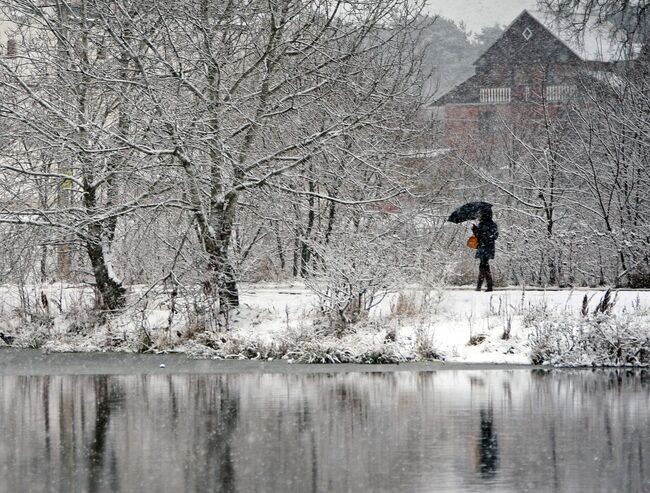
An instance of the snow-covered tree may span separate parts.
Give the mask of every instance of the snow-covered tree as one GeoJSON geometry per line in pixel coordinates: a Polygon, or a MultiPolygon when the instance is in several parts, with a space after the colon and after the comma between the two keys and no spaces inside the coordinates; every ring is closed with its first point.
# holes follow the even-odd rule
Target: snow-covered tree
{"type": "Polygon", "coordinates": [[[113,269],[112,251],[123,246],[135,224],[155,223],[151,210],[168,218],[177,210],[179,230],[193,230],[194,239],[170,230],[146,241],[146,249],[161,244],[170,252],[196,247],[186,264],[206,270],[197,277],[207,294],[217,298],[223,312],[239,303],[236,271],[248,236],[251,248],[265,232],[267,211],[294,211],[303,223],[294,231],[299,253],[298,272],[304,274],[313,257],[309,246],[315,226],[316,202],[336,218],[335,205],[376,204],[405,191],[409,173],[401,159],[419,129],[414,124],[423,100],[420,33],[425,24],[421,1],[387,0],[371,2],[317,0],[143,1],[58,0],[44,5],[35,0],[5,0],[2,4],[15,25],[12,38],[18,47],[18,57],[2,60],[2,86],[7,96],[0,107],[15,130],[14,143],[3,167],[9,184],[48,178],[58,200],[46,208],[30,203],[29,195],[23,196],[21,208],[9,207],[4,219],[55,231],[58,244],[81,243],[91,264],[102,308],[115,309],[124,305],[124,287],[113,269]],[[28,157],[42,169],[42,159],[32,159],[38,149],[54,161],[46,172],[23,165],[28,157]],[[241,222],[256,217],[252,225],[241,222]]]}

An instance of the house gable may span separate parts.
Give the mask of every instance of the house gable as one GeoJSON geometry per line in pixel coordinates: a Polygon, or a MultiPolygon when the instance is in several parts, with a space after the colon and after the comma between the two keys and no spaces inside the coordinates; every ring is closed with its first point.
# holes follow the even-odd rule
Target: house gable
{"type": "Polygon", "coordinates": [[[503,103],[513,101],[528,101],[540,97],[548,86],[567,87],[556,90],[568,93],[574,90],[570,86],[574,86],[577,75],[587,64],[565,41],[559,38],[532,14],[525,10],[505,29],[501,36],[474,62],[475,74],[436,100],[432,105],[437,106],[453,104],[472,104],[488,102],[503,103]]]}
{"type": "Polygon", "coordinates": [[[487,69],[506,64],[510,66],[562,64],[580,64],[583,60],[562,41],[552,33],[525,9],[508,27],[504,32],[474,63],[478,73],[482,72],[487,69]]]}

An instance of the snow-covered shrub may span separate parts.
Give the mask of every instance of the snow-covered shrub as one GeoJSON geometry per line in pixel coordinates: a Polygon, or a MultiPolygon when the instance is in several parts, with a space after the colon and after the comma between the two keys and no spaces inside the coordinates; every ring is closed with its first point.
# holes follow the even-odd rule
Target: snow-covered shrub
{"type": "Polygon", "coordinates": [[[425,285],[418,289],[414,287],[406,291],[402,291],[390,297],[388,318],[406,318],[411,319],[438,313],[439,308],[444,298],[444,294],[442,290],[438,289],[433,289],[425,285]]]}
{"type": "Polygon", "coordinates": [[[372,331],[360,331],[339,337],[335,335],[323,333],[322,328],[302,327],[292,329],[271,339],[258,337],[253,334],[229,333],[207,339],[209,331],[183,343],[183,351],[194,356],[207,356],[213,358],[251,360],[283,360],[293,363],[321,364],[340,363],[371,364],[387,364],[411,361],[427,361],[443,359],[435,349],[431,338],[419,338],[411,348],[391,341],[387,341],[372,331]]]}
{"type": "Polygon", "coordinates": [[[369,310],[383,299],[387,291],[396,285],[399,271],[395,259],[398,255],[393,245],[380,239],[373,240],[365,233],[349,232],[343,236],[334,240],[318,252],[320,262],[318,270],[312,271],[305,281],[306,286],[317,295],[319,308],[333,332],[341,335],[349,326],[358,322],[367,316],[369,310]]]}
{"type": "Polygon", "coordinates": [[[469,346],[477,346],[481,344],[487,340],[488,338],[488,334],[483,333],[480,333],[476,334],[472,334],[467,344],[469,346]]]}
{"type": "MultiPolygon", "coordinates": [[[[48,297],[38,286],[21,284],[16,286],[15,301],[8,306],[14,305],[4,317],[6,326],[2,328],[6,336],[12,339],[12,346],[36,349],[42,347],[49,337],[54,327],[55,320],[50,310],[48,297]]],[[[5,300],[3,300],[3,312],[5,300]]]]}
{"type": "Polygon", "coordinates": [[[422,361],[441,360],[445,359],[437,349],[434,344],[432,333],[422,327],[418,327],[415,332],[415,337],[414,352],[418,360],[422,361]]]}
{"type": "Polygon", "coordinates": [[[230,359],[239,359],[268,360],[281,359],[297,363],[317,363],[321,364],[340,363],[375,364],[397,363],[411,359],[400,355],[395,344],[364,340],[351,336],[340,338],[334,336],[314,337],[313,331],[307,330],[303,332],[295,331],[274,340],[268,341],[252,337],[233,336],[225,338],[225,342],[216,348],[212,356],[230,359]]]}
{"type": "Polygon", "coordinates": [[[40,323],[22,327],[13,341],[13,346],[22,348],[37,349],[41,348],[50,340],[52,331],[51,325],[41,324],[40,323]]]}
{"type": "Polygon", "coordinates": [[[559,366],[646,366],[650,364],[650,329],[647,318],[637,314],[609,315],[598,314],[585,317],[572,317],[548,316],[538,320],[532,325],[529,337],[531,348],[531,360],[533,364],[549,364],[559,366]]]}
{"type": "Polygon", "coordinates": [[[650,288],[650,267],[646,262],[637,266],[630,272],[629,277],[629,286],[633,288],[650,288]]]}
{"type": "Polygon", "coordinates": [[[409,292],[400,292],[394,300],[390,304],[390,312],[391,316],[404,317],[414,316],[418,314],[422,305],[422,301],[416,292],[413,291],[409,292]]]}
{"type": "Polygon", "coordinates": [[[61,317],[67,333],[74,334],[89,334],[91,333],[106,322],[106,314],[94,309],[92,296],[89,299],[89,294],[82,290],[71,295],[66,306],[61,308],[61,317]]]}

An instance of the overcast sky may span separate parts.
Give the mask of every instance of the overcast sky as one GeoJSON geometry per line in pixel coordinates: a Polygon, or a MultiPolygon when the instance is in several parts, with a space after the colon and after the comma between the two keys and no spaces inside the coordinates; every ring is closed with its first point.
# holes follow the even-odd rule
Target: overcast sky
{"type": "Polygon", "coordinates": [[[438,14],[456,21],[464,21],[470,30],[477,32],[484,26],[491,26],[495,24],[508,25],[524,8],[534,9],[536,2],[535,0],[428,0],[430,13],[438,14]]]}

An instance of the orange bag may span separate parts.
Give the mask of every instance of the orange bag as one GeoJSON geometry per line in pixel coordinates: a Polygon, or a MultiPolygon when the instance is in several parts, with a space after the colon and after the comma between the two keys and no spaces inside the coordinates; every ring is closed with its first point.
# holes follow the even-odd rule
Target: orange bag
{"type": "Polygon", "coordinates": [[[478,238],[474,235],[473,235],[469,237],[466,244],[468,248],[473,249],[477,249],[478,247],[478,238]]]}

